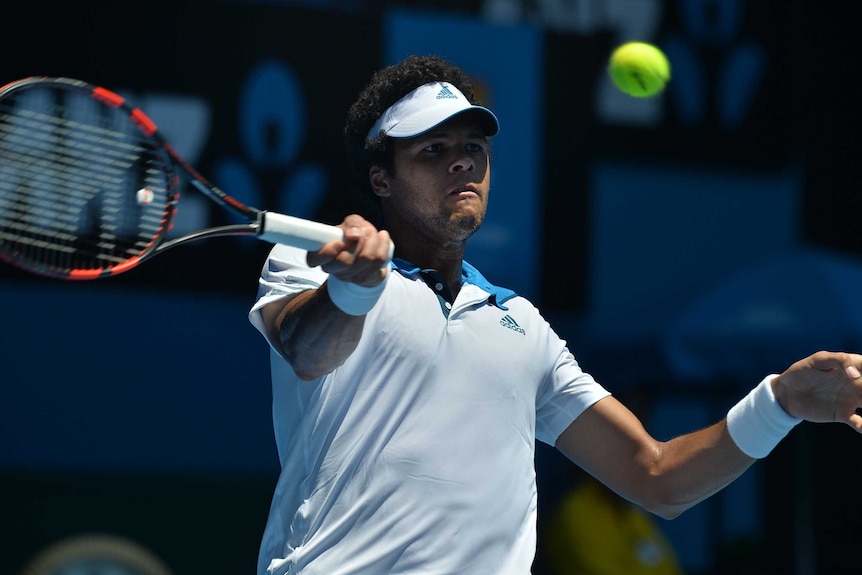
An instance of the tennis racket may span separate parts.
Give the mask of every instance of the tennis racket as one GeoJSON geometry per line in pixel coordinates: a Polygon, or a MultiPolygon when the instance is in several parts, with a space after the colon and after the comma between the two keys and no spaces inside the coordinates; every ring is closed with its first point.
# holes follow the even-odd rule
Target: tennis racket
{"type": "Polygon", "coordinates": [[[31,77],[0,87],[0,260],[44,276],[70,280],[100,279],[125,272],[165,250],[191,241],[222,236],[254,236],[266,242],[280,243],[315,251],[328,242],[344,238],[341,228],[246,206],[216,187],[182,159],[158,130],[156,124],[139,109],[128,104],[123,97],[104,88],[69,78],[31,77]],[[208,198],[244,219],[244,223],[208,228],[171,239],[166,239],[180,199],[180,174],[208,198]]]}

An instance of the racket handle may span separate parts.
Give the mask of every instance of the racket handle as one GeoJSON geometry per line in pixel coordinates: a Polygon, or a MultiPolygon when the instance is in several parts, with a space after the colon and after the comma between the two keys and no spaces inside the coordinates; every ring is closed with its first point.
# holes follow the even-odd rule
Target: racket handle
{"type": "MultiPolygon", "coordinates": [[[[292,216],[271,212],[263,212],[260,216],[260,231],[257,238],[271,243],[284,244],[310,251],[315,251],[319,249],[327,242],[343,239],[343,230],[338,227],[292,216]]],[[[389,259],[394,255],[394,243],[390,242],[389,259]]]]}

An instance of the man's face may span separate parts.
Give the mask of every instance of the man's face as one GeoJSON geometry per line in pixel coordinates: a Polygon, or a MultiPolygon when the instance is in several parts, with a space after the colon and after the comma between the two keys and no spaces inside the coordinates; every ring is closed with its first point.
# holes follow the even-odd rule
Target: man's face
{"type": "Polygon", "coordinates": [[[394,174],[384,174],[387,186],[383,195],[388,218],[396,217],[426,240],[445,243],[464,241],[477,230],[484,219],[487,208],[490,186],[489,144],[479,122],[470,114],[462,114],[417,137],[394,140],[394,174]]]}

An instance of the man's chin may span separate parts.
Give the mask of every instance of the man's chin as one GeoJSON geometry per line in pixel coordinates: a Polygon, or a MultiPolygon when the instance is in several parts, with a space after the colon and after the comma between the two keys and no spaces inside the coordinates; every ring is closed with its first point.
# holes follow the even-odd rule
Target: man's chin
{"type": "Polygon", "coordinates": [[[476,217],[460,217],[453,220],[453,232],[457,234],[462,240],[465,240],[474,234],[481,226],[483,220],[476,217]]]}

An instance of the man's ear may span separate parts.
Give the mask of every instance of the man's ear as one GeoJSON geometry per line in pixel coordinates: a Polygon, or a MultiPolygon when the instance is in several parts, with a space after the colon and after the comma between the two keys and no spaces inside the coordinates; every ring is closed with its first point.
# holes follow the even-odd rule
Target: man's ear
{"type": "Polygon", "coordinates": [[[369,180],[371,188],[376,195],[380,197],[389,197],[388,178],[387,172],[382,167],[374,165],[369,169],[369,180]]]}

